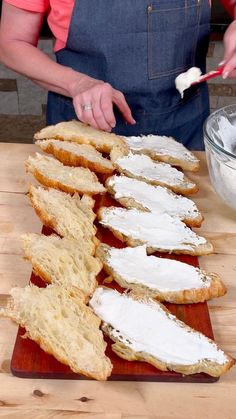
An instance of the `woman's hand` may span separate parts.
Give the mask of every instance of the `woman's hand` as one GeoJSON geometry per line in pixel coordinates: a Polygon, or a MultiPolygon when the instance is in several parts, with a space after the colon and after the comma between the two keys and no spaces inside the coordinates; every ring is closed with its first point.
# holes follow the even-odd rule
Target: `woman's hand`
{"type": "Polygon", "coordinates": [[[73,82],[70,88],[70,91],[74,107],[79,120],[96,128],[110,132],[115,127],[116,122],[113,110],[113,103],[117,106],[126,121],[131,124],[136,123],[132,116],[131,111],[127,103],[123,94],[119,91],[115,89],[109,84],[99,80],[94,79],[80,73],[80,76],[77,81],[73,82]]]}
{"type": "Polygon", "coordinates": [[[224,38],[224,46],[225,48],[224,61],[223,61],[225,66],[223,76],[223,78],[229,77],[231,78],[236,77],[236,20],[234,20],[229,26],[225,33],[224,38]]]}

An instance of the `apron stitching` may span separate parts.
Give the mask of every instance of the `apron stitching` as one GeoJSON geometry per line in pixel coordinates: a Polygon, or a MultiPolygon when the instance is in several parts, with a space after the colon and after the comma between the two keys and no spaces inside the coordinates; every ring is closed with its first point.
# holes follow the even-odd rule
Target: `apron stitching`
{"type": "Polygon", "coordinates": [[[148,50],[147,58],[147,63],[148,75],[150,79],[151,77],[151,70],[148,64],[149,58],[151,61],[151,69],[153,64],[152,60],[152,56],[151,52],[152,48],[152,38],[150,35],[152,32],[152,19],[149,18],[149,13],[151,13],[152,9],[152,5],[149,5],[147,9],[147,24],[148,28],[147,39],[147,52],[148,50]]]}
{"type": "MultiPolygon", "coordinates": [[[[188,0],[185,0],[185,7],[180,7],[163,9],[153,8],[153,5],[149,5],[147,8],[147,15],[148,23],[147,27],[148,31],[147,37],[148,43],[148,76],[149,80],[159,79],[161,78],[170,76],[178,73],[186,71],[189,67],[193,65],[196,53],[197,42],[198,38],[199,30],[199,9],[200,7],[199,0],[195,0],[195,4],[188,4],[188,0]],[[185,17],[187,11],[192,9],[196,9],[196,19],[197,31],[194,32],[193,42],[193,46],[190,57],[190,63],[186,64],[182,63],[174,68],[173,68],[174,64],[171,65],[173,69],[168,70],[163,70],[154,69],[154,62],[153,51],[154,45],[153,22],[153,18],[154,14],[159,13],[160,18],[162,12],[175,11],[183,11],[185,17]]],[[[158,60],[158,57],[155,58],[158,60]]]]}
{"type": "MultiPolygon", "coordinates": [[[[196,39],[200,38],[199,37],[199,30],[200,18],[201,12],[200,14],[201,0],[196,0],[198,1],[197,10],[197,30],[196,39]]],[[[192,62],[195,61],[196,55],[197,42],[195,42],[195,45],[194,50],[192,56],[192,62]]]]}
{"type": "Polygon", "coordinates": [[[197,3],[197,4],[186,6],[188,7],[180,7],[164,9],[154,9],[150,10],[150,13],[158,13],[172,11],[185,10],[183,9],[190,10],[188,9],[199,7],[200,4],[197,3]]]}

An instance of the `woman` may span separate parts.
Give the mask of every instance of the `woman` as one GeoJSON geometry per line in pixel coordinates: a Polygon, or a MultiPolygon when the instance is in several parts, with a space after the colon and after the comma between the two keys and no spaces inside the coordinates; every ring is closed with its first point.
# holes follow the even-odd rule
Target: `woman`
{"type": "MultiPolygon", "coordinates": [[[[203,149],[202,132],[202,125],[209,112],[208,93],[206,83],[188,89],[182,100],[175,88],[174,80],[178,74],[193,66],[200,67],[204,74],[209,35],[210,9],[210,0],[160,0],[152,2],[148,0],[69,0],[65,1],[51,0],[4,0],[0,33],[0,59],[9,67],[23,74],[50,91],[48,99],[47,114],[47,123],[52,124],[77,117],[82,121],[100,129],[115,132],[122,135],[136,135],[154,133],[173,136],[191,149],[203,149]],[[55,48],[57,64],[36,48],[44,14],[48,12],[48,21],[56,40],[55,48]]],[[[236,75],[232,71],[236,66],[236,20],[227,29],[225,37],[226,50],[225,55],[226,64],[225,75],[236,75]]],[[[236,0],[224,0],[227,6],[232,8],[236,15],[236,0]]]]}

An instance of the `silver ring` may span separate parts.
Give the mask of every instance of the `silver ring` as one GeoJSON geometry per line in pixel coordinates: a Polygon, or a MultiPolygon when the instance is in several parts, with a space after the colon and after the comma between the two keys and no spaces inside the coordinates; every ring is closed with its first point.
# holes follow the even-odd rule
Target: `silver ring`
{"type": "Polygon", "coordinates": [[[93,109],[92,104],[81,104],[81,107],[83,111],[93,110],[91,109],[93,109]]]}

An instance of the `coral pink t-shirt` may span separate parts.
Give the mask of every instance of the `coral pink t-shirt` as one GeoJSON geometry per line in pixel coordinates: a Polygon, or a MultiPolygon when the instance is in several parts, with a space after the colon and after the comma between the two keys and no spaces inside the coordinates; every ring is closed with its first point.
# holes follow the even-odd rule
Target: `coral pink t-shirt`
{"type": "MultiPolygon", "coordinates": [[[[70,22],[74,4],[74,0],[5,0],[5,2],[22,9],[35,12],[46,13],[48,14],[48,23],[51,30],[56,39],[54,50],[56,51],[65,47],[67,39],[70,22]]],[[[232,16],[234,16],[234,7],[236,11],[236,0],[221,0],[221,2],[232,16]]],[[[211,5],[211,0],[209,0],[209,1],[211,5]]]]}
{"type": "Polygon", "coordinates": [[[5,0],[5,2],[10,4],[14,6],[28,11],[44,13],[48,15],[47,21],[50,28],[56,40],[54,50],[56,51],[65,47],[67,39],[70,22],[74,4],[74,0],[5,0]]]}

